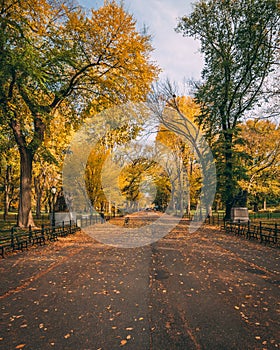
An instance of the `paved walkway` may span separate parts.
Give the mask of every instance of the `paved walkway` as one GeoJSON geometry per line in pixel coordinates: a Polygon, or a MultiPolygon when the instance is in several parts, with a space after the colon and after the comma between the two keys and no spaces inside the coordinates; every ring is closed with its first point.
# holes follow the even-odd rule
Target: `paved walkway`
{"type": "Polygon", "coordinates": [[[15,349],[48,349],[111,350],[120,349],[141,350],[238,349],[243,350],[276,349],[280,346],[279,299],[279,249],[262,245],[233,236],[228,236],[214,228],[206,227],[193,234],[188,234],[186,222],[182,222],[168,236],[154,244],[138,248],[115,248],[98,243],[82,233],[62,239],[45,247],[33,248],[26,252],[21,252],[0,261],[1,281],[0,293],[1,311],[0,349],[6,350],[15,349]]]}

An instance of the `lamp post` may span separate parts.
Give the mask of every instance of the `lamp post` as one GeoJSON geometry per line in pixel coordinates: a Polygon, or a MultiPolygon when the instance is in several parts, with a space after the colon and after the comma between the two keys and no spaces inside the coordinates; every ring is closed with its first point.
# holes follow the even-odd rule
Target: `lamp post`
{"type": "Polygon", "coordinates": [[[51,190],[52,198],[52,227],[55,227],[55,213],[54,202],[55,196],[57,189],[55,186],[52,186],[51,190]]]}

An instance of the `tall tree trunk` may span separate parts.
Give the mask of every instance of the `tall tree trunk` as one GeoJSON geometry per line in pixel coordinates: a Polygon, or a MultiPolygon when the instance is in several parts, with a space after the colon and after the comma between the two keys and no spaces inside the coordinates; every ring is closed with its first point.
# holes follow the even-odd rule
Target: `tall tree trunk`
{"type": "Polygon", "coordinates": [[[7,221],[8,217],[9,205],[9,195],[5,187],[4,200],[4,205],[3,220],[6,221],[7,221]]]}
{"type": "Polygon", "coordinates": [[[186,201],[187,201],[186,213],[189,218],[191,211],[191,197],[190,193],[191,187],[190,183],[192,174],[192,164],[190,159],[189,159],[187,167],[186,183],[187,197],[186,201]]]}
{"type": "Polygon", "coordinates": [[[26,147],[20,147],[19,152],[20,150],[20,193],[19,202],[18,219],[17,226],[22,227],[35,226],[33,219],[32,212],[32,194],[31,190],[32,182],[32,169],[33,155],[31,151],[26,147]]]}
{"type": "Polygon", "coordinates": [[[36,200],[36,218],[39,219],[41,214],[42,205],[42,201],[43,193],[45,187],[46,181],[46,176],[45,171],[43,168],[41,171],[41,174],[36,177],[34,177],[34,185],[36,200]]]}
{"type": "Polygon", "coordinates": [[[41,145],[44,138],[45,126],[39,115],[34,115],[34,133],[32,141],[28,144],[25,137],[24,133],[22,132],[20,123],[15,119],[12,120],[10,124],[19,150],[20,156],[20,194],[19,198],[18,221],[18,226],[22,227],[35,226],[34,223],[31,210],[32,198],[31,187],[32,189],[32,168],[33,160],[35,153],[41,145]]]}
{"type": "Polygon", "coordinates": [[[12,166],[10,165],[9,164],[6,168],[5,180],[4,189],[4,212],[3,217],[4,221],[6,221],[8,217],[8,213],[10,204],[10,196],[11,178],[12,166]]]}
{"type": "Polygon", "coordinates": [[[179,195],[178,202],[180,214],[178,214],[182,217],[184,213],[183,214],[184,208],[184,181],[183,164],[182,157],[183,156],[179,157],[179,163],[177,166],[178,188],[179,195]]]}
{"type": "Polygon", "coordinates": [[[41,214],[41,206],[42,198],[42,194],[41,190],[38,194],[37,192],[36,203],[36,218],[39,219],[41,214]]]}
{"type": "Polygon", "coordinates": [[[176,210],[175,195],[175,186],[174,181],[172,181],[171,186],[171,207],[174,212],[176,210]]]}
{"type": "Polygon", "coordinates": [[[224,187],[224,195],[226,210],[225,217],[226,219],[230,219],[231,215],[231,209],[233,205],[234,190],[233,167],[232,146],[232,135],[229,129],[229,131],[225,133],[225,159],[224,178],[225,182],[224,187]]]}
{"type": "Polygon", "coordinates": [[[39,219],[41,214],[41,208],[42,204],[41,206],[42,200],[42,192],[40,189],[38,193],[37,191],[36,202],[36,218],[39,219]]]}

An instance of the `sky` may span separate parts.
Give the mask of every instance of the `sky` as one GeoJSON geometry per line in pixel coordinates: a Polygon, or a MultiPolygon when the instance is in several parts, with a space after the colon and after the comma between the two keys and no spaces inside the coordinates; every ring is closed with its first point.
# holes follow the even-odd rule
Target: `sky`
{"type": "MultiPolygon", "coordinates": [[[[178,18],[190,13],[191,9],[191,0],[124,0],[123,3],[126,10],[133,15],[137,22],[140,30],[145,26],[148,28],[148,32],[152,37],[152,44],[155,50],[152,54],[152,58],[162,70],[160,77],[162,79],[168,78],[180,85],[186,79],[194,78],[196,80],[200,78],[200,74],[203,66],[203,60],[199,50],[199,41],[184,37],[181,33],[176,33],[174,29],[177,26],[178,18]]],[[[82,7],[89,8],[97,8],[103,5],[103,0],[77,0],[82,7]]]]}

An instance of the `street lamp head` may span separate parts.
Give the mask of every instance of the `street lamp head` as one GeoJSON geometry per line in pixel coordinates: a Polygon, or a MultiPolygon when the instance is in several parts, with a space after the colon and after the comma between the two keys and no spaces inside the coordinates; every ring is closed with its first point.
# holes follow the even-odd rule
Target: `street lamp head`
{"type": "Polygon", "coordinates": [[[51,191],[52,194],[55,195],[57,190],[58,189],[54,186],[52,186],[51,191]]]}

